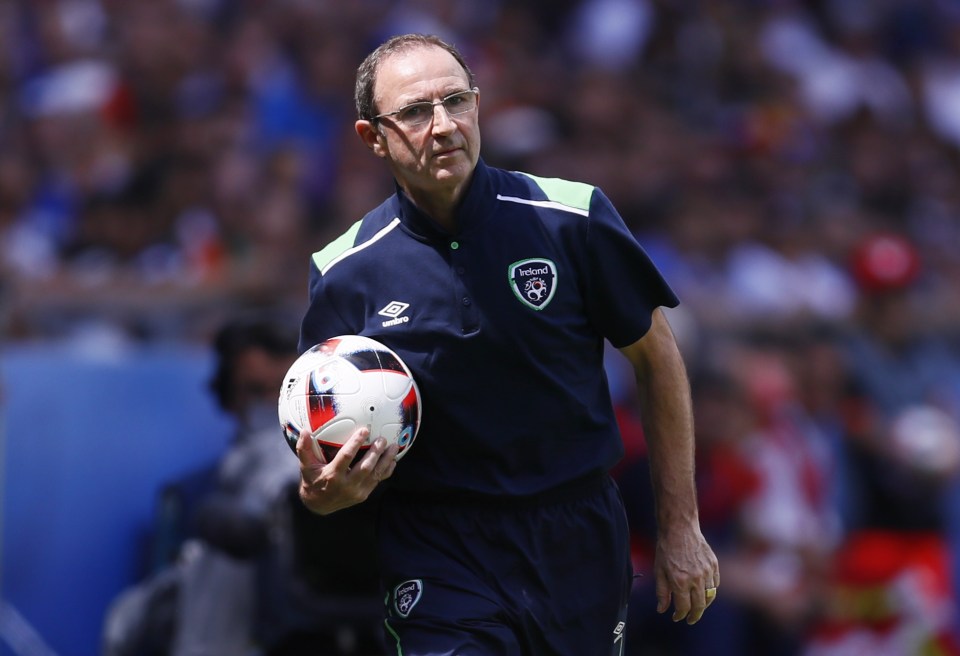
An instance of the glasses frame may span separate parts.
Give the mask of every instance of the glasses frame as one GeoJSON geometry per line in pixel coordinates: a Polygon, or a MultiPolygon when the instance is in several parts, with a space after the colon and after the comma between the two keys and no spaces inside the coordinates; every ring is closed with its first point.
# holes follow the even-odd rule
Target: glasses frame
{"type": "Polygon", "coordinates": [[[430,111],[424,121],[420,123],[411,124],[395,118],[395,122],[409,128],[419,128],[429,124],[431,120],[435,117],[435,108],[440,105],[449,117],[461,116],[477,109],[475,104],[471,109],[456,113],[452,113],[446,108],[445,103],[452,98],[466,94],[472,94],[476,97],[479,93],[479,88],[475,86],[471,88],[455,92],[435,101],[419,101],[407,104],[393,111],[384,113],[374,116],[369,119],[372,122],[378,122],[382,119],[397,116],[412,107],[417,106],[430,106],[430,111]]]}

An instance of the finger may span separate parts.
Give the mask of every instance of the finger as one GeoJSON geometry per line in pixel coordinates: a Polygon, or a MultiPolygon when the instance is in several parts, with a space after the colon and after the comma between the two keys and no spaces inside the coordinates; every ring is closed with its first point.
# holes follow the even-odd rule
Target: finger
{"type": "Polygon", "coordinates": [[[708,583],[708,586],[705,591],[706,607],[708,607],[713,603],[717,596],[720,583],[720,579],[719,562],[714,555],[712,565],[713,572],[712,583],[709,583],[710,578],[707,579],[708,583]]]}
{"type": "Polygon", "coordinates": [[[358,429],[343,445],[331,461],[332,465],[339,470],[349,470],[352,463],[369,436],[369,429],[365,426],[358,429]]]}
{"type": "Polygon", "coordinates": [[[299,433],[296,445],[296,452],[302,467],[313,467],[326,465],[326,461],[314,446],[315,446],[312,434],[309,429],[303,428],[299,433]]]}
{"type": "Polygon", "coordinates": [[[353,471],[372,477],[376,477],[377,469],[376,469],[382,458],[383,453],[387,447],[387,440],[381,436],[372,442],[366,452],[354,468],[353,471]]]}
{"type": "Polygon", "coordinates": [[[706,608],[706,606],[699,608],[692,608],[686,618],[686,623],[689,625],[693,625],[697,623],[701,619],[706,608]]]}
{"type": "Polygon", "coordinates": [[[658,601],[657,606],[657,613],[664,613],[669,607],[671,600],[671,595],[669,587],[663,575],[658,573],[656,577],[656,596],[658,601]]]}
{"type": "Polygon", "coordinates": [[[673,596],[674,612],[671,619],[675,622],[681,621],[688,617],[692,608],[691,595],[687,590],[683,592],[674,592],[673,596]]]}
{"type": "Polygon", "coordinates": [[[388,478],[391,476],[397,465],[400,447],[396,444],[391,444],[388,448],[383,457],[387,462],[388,467],[384,478],[388,478]]]}
{"type": "Polygon", "coordinates": [[[713,603],[717,596],[717,587],[711,587],[706,589],[705,593],[706,607],[709,607],[713,603]]]}
{"type": "Polygon", "coordinates": [[[692,605],[686,619],[688,625],[692,625],[698,622],[702,617],[707,607],[712,599],[708,600],[706,591],[695,591],[691,593],[692,605]]]}
{"type": "Polygon", "coordinates": [[[395,444],[390,444],[379,458],[375,466],[373,476],[378,481],[382,481],[387,479],[392,475],[397,463],[395,458],[400,448],[395,444]]]}

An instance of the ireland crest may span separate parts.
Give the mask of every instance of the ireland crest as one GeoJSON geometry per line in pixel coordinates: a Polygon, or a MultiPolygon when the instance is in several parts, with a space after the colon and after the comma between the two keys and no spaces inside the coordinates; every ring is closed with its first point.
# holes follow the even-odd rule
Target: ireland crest
{"type": "Polygon", "coordinates": [[[553,298],[556,288],[556,266],[551,260],[542,258],[533,258],[512,263],[508,268],[508,278],[513,291],[519,300],[533,309],[538,311],[543,309],[553,298]]]}
{"type": "Polygon", "coordinates": [[[396,586],[393,591],[394,608],[399,615],[404,618],[408,617],[412,609],[419,601],[423,592],[423,584],[420,579],[406,581],[396,586]]]}

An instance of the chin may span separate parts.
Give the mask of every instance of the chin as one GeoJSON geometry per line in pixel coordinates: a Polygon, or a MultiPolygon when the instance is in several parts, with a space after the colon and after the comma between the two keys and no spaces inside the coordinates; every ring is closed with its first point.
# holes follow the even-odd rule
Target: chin
{"type": "Polygon", "coordinates": [[[468,179],[472,169],[466,165],[454,167],[444,167],[435,171],[432,177],[436,184],[446,186],[457,185],[468,179]]]}
{"type": "Polygon", "coordinates": [[[442,161],[434,163],[434,176],[436,180],[463,179],[469,177],[473,170],[475,165],[464,153],[442,161]]]}

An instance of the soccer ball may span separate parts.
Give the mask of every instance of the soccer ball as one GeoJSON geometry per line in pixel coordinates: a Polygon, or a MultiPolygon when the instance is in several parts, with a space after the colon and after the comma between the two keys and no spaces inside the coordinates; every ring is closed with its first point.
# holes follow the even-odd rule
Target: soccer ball
{"type": "Polygon", "coordinates": [[[360,427],[367,426],[370,433],[358,456],[364,454],[378,437],[399,445],[398,460],[410,449],[418,432],[421,416],[421,406],[419,390],[409,369],[396,353],[373,339],[356,335],[344,335],[327,340],[305,351],[290,367],[281,386],[278,404],[279,421],[288,444],[294,449],[301,429],[308,429],[312,434],[314,452],[329,462],[340,448],[360,427]]]}

